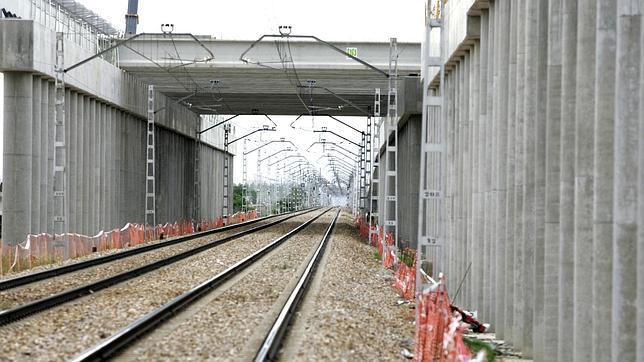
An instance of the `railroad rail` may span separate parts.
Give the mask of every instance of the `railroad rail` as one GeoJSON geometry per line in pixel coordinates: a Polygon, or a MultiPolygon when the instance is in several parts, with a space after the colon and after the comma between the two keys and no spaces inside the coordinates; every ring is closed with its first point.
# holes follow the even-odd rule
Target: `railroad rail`
{"type": "Polygon", "coordinates": [[[112,357],[141,337],[150,332],[204,296],[244,270],[311,224],[332,209],[328,208],[285,234],[274,240],[257,251],[234,264],[225,270],[179,296],[120,330],[100,343],[77,356],[73,361],[92,361],[105,360],[112,357]]]}
{"type": "MultiPolygon", "coordinates": [[[[314,209],[286,215],[288,216],[283,218],[236,233],[207,243],[192,249],[182,252],[173,255],[128,271],[117,274],[103,279],[61,292],[57,294],[31,302],[6,310],[0,312],[0,325],[5,325],[26,317],[52,308],[58,305],[66,303],[126,281],[130,280],[170,264],[174,263],[212,248],[283,222],[298,216],[316,210],[314,209]]],[[[199,236],[191,235],[190,237],[194,238],[204,236],[201,232],[199,236]]]]}
{"type": "Polygon", "coordinates": [[[336,224],[340,211],[338,210],[333,220],[327,229],[314,254],[309,261],[304,271],[300,277],[295,287],[289,296],[264,340],[254,359],[255,362],[271,361],[275,359],[282,345],[293,317],[299,306],[306,292],[318,265],[324,254],[324,251],[330,239],[336,224]]]}

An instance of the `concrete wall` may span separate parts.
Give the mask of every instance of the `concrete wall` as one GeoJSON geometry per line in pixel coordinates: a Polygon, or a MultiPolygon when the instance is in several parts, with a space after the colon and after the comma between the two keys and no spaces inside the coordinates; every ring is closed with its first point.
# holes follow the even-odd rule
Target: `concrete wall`
{"type": "Polygon", "coordinates": [[[545,0],[471,1],[471,9],[463,9],[457,0],[446,4],[445,23],[450,52],[444,55],[448,68],[444,87],[447,97],[446,239],[445,260],[452,294],[470,262],[473,268],[456,303],[478,311],[481,320],[491,323],[497,335],[537,361],[632,361],[644,359],[644,224],[644,154],[644,111],[644,82],[642,1],[545,0]],[[463,21],[470,23],[465,29],[479,27],[477,36],[463,37],[463,21]]]}
{"type": "MultiPolygon", "coordinates": [[[[65,198],[69,204],[68,231],[92,235],[102,230],[121,226],[128,222],[142,222],[144,218],[145,168],[145,137],[147,109],[147,87],[122,71],[102,59],[96,59],[66,74],[65,114],[67,154],[68,193],[65,198]]],[[[4,120],[3,173],[4,177],[3,242],[9,244],[23,241],[27,233],[53,232],[53,169],[55,97],[53,78],[55,34],[46,27],[29,20],[4,20],[0,22],[0,69],[4,74],[4,120]]],[[[191,218],[194,204],[194,165],[195,145],[193,137],[199,116],[156,91],[155,95],[156,151],[156,173],[157,223],[168,222],[191,218]]],[[[221,214],[223,152],[207,144],[201,144],[202,181],[201,217],[214,217],[221,214]]],[[[91,55],[77,44],[65,40],[65,63],[69,65],[91,55]]]]}

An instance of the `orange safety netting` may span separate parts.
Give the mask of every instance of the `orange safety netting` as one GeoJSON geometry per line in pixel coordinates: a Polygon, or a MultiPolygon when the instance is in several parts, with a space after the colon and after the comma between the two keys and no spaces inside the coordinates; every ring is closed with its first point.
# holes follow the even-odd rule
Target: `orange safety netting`
{"type": "Polygon", "coordinates": [[[415,339],[416,343],[414,357],[414,361],[458,362],[471,361],[471,355],[462,338],[465,328],[461,323],[460,315],[452,313],[447,291],[442,281],[434,287],[420,294],[417,301],[417,318],[415,339]]]}
{"type": "Polygon", "coordinates": [[[96,252],[111,249],[117,249],[135,246],[148,241],[191,234],[197,231],[205,231],[231,224],[237,223],[256,218],[258,213],[253,210],[245,213],[239,213],[229,216],[227,221],[221,218],[209,220],[203,220],[198,222],[186,221],[158,225],[153,228],[140,224],[128,223],[122,228],[109,231],[102,231],[93,237],[72,233],[66,234],[68,241],[65,245],[61,243],[65,239],[62,234],[55,237],[50,234],[27,235],[26,240],[18,245],[5,247],[0,243],[0,276],[6,272],[25,270],[35,266],[54,263],[87,255],[96,252]]]}
{"type": "Polygon", "coordinates": [[[415,294],[416,280],[416,263],[414,263],[412,267],[410,267],[403,263],[399,263],[396,271],[394,277],[394,286],[400,293],[403,298],[407,300],[412,300],[415,294]]]}
{"type": "Polygon", "coordinates": [[[396,257],[393,246],[394,242],[393,234],[387,233],[385,236],[384,227],[376,225],[369,225],[364,221],[364,217],[358,215],[355,221],[356,224],[362,237],[368,238],[370,229],[373,231],[371,240],[368,240],[370,244],[378,249],[378,254],[383,260],[383,267],[390,269],[396,264],[396,257]]]}

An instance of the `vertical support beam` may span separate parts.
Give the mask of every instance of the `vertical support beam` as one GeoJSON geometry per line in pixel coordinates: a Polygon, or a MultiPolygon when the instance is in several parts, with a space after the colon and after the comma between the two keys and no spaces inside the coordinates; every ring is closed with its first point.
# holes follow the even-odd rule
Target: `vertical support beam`
{"type": "Polygon", "coordinates": [[[381,97],[380,88],[376,88],[374,92],[374,120],[373,124],[374,130],[373,135],[373,150],[372,154],[373,160],[373,167],[372,180],[370,188],[369,220],[367,220],[369,227],[369,243],[371,243],[372,238],[379,232],[371,226],[374,224],[378,225],[379,215],[379,200],[380,194],[379,190],[380,172],[379,168],[380,162],[380,113],[381,97]]]}
{"type": "MultiPolygon", "coordinates": [[[[145,202],[145,228],[151,227],[149,235],[151,239],[156,239],[155,230],[156,225],[155,184],[155,127],[154,86],[150,85],[148,87],[147,114],[146,155],[146,189],[145,193],[146,197],[145,202]]],[[[147,231],[146,233],[146,239],[148,236],[147,231]]]]}
{"type": "Polygon", "coordinates": [[[587,276],[592,275],[593,255],[593,171],[594,139],[595,75],[596,0],[580,0],[578,8],[577,53],[577,63],[575,127],[575,183],[574,248],[574,317],[573,338],[574,348],[573,353],[574,361],[587,361],[592,359],[592,310],[593,304],[592,279],[587,276]]]}
{"type": "MultiPolygon", "coordinates": [[[[385,155],[386,153],[384,179],[385,193],[383,213],[384,215],[384,226],[385,236],[389,231],[393,235],[394,243],[394,248],[393,252],[396,253],[398,249],[398,186],[397,167],[398,161],[397,157],[398,143],[398,97],[397,93],[398,81],[398,76],[397,72],[398,64],[398,59],[397,42],[396,38],[390,38],[389,63],[389,76],[388,97],[387,118],[385,124],[385,155]]],[[[383,245],[384,252],[389,252],[388,245],[383,245]]],[[[383,263],[385,259],[383,256],[383,263]]]]}
{"type": "Polygon", "coordinates": [[[49,181],[49,174],[53,167],[49,167],[49,158],[53,148],[50,151],[49,142],[49,127],[51,116],[49,112],[49,81],[40,78],[41,86],[41,108],[40,106],[41,114],[40,138],[41,148],[40,175],[39,179],[40,185],[40,221],[39,221],[41,232],[49,232],[49,204],[48,200],[51,193],[49,190],[50,186],[49,181]]]}
{"type": "Polygon", "coordinates": [[[43,232],[43,227],[40,223],[41,204],[40,191],[41,170],[42,144],[40,141],[42,129],[41,115],[42,117],[41,106],[41,80],[39,76],[33,76],[32,81],[33,82],[32,89],[32,130],[31,134],[32,138],[32,167],[31,174],[32,176],[30,180],[24,180],[24,182],[30,182],[31,186],[31,220],[30,233],[35,234],[43,232]]]}
{"type": "MultiPolygon", "coordinates": [[[[642,191],[642,179],[638,179],[642,171],[636,165],[642,166],[638,159],[641,155],[643,144],[641,137],[642,124],[640,124],[641,98],[641,79],[642,10],[635,1],[617,0],[617,53],[615,95],[615,166],[613,216],[614,220],[613,231],[613,277],[612,322],[612,361],[635,361],[643,357],[637,355],[638,334],[637,311],[638,271],[637,255],[642,253],[637,244],[638,233],[642,232],[641,217],[638,231],[638,196],[642,200],[642,194],[636,194],[642,191]]],[[[643,215],[640,208],[639,216],[643,215]]]]}
{"type": "Polygon", "coordinates": [[[612,322],[611,317],[612,297],[613,247],[612,243],[613,227],[613,195],[615,100],[616,8],[616,1],[600,0],[597,4],[597,32],[595,76],[595,87],[596,91],[595,106],[594,143],[593,230],[593,240],[592,292],[594,305],[592,311],[592,356],[595,361],[611,361],[611,340],[607,336],[607,331],[611,331],[612,322]]]}
{"type": "Polygon", "coordinates": [[[559,220],[560,224],[559,255],[559,306],[558,361],[571,361],[573,357],[573,341],[574,335],[570,333],[570,328],[573,324],[574,306],[573,302],[574,254],[573,248],[574,232],[574,174],[575,170],[574,159],[575,132],[574,125],[576,93],[576,55],[577,33],[577,0],[563,0],[562,25],[562,98],[560,172],[560,205],[559,220]]]}
{"type": "Polygon", "coordinates": [[[538,353],[544,357],[549,356],[554,360],[558,346],[559,288],[556,287],[559,273],[559,240],[560,226],[559,222],[560,194],[561,107],[562,75],[562,4],[563,0],[550,0],[548,14],[549,20],[547,54],[548,52],[547,68],[546,124],[545,157],[545,204],[544,259],[543,290],[544,294],[543,321],[543,345],[538,348],[543,350],[538,353]]]}
{"type": "Polygon", "coordinates": [[[58,249],[62,249],[63,259],[69,259],[68,230],[68,224],[69,208],[67,196],[68,186],[68,174],[66,169],[65,118],[65,95],[64,72],[64,35],[61,31],[56,34],[56,65],[55,69],[56,73],[55,90],[56,101],[54,139],[54,183],[53,187],[54,199],[54,217],[53,221],[54,229],[54,247],[58,249]]]}
{"type": "Polygon", "coordinates": [[[241,211],[246,213],[248,206],[248,198],[247,191],[248,193],[247,178],[247,144],[248,138],[243,139],[242,162],[242,190],[241,211]]]}
{"type": "Polygon", "coordinates": [[[31,73],[13,72],[5,72],[4,77],[4,107],[3,116],[4,120],[3,137],[3,209],[2,228],[3,244],[9,248],[23,241],[30,231],[31,223],[31,184],[26,181],[31,179],[32,165],[32,140],[31,131],[33,115],[32,110],[33,82],[31,73]]]}

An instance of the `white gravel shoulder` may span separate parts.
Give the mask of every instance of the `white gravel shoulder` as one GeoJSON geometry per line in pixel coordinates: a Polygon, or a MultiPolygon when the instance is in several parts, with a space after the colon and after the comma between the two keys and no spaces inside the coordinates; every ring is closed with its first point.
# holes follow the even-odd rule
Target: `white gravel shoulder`
{"type": "Polygon", "coordinates": [[[414,327],[413,323],[414,311],[408,304],[398,305],[400,298],[392,286],[393,278],[391,272],[382,269],[380,262],[374,258],[374,249],[362,242],[354,225],[352,216],[346,212],[342,212],[330,244],[319,267],[314,280],[304,300],[279,359],[287,361],[387,361],[406,360],[401,353],[404,348],[413,351],[414,327]]]}

